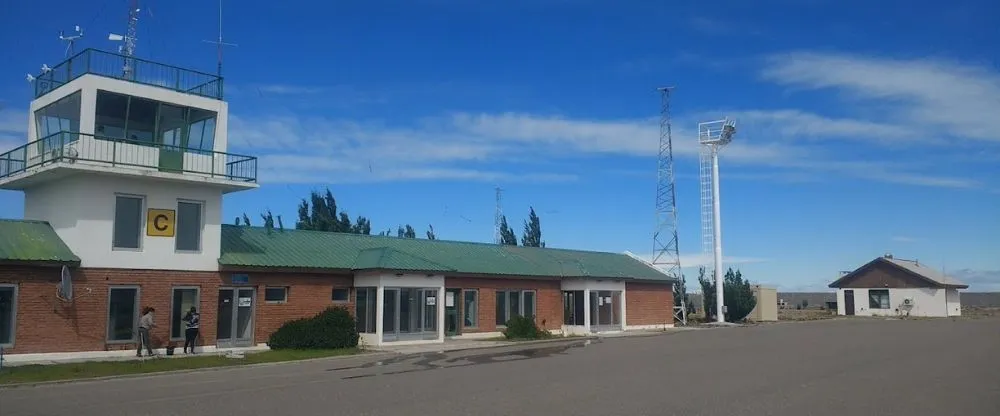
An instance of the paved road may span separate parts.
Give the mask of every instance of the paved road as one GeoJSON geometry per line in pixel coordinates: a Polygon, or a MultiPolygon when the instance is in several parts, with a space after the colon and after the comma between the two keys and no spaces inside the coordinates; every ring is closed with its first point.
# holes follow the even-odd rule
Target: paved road
{"type": "Polygon", "coordinates": [[[0,415],[395,415],[759,415],[1000,415],[1000,320],[889,321],[870,320],[775,324],[756,327],[679,332],[668,335],[607,339],[586,345],[579,341],[535,348],[516,355],[514,349],[465,351],[387,359],[379,364],[361,357],[272,366],[0,390],[0,415]]]}

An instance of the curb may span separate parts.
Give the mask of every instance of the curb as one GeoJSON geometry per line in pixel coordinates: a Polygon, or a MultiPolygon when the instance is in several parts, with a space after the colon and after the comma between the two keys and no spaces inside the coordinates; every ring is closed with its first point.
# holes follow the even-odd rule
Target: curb
{"type": "Polygon", "coordinates": [[[354,358],[387,356],[394,353],[381,351],[363,352],[357,354],[314,358],[298,360],[280,361],[274,362],[210,367],[190,369],[157,371],[153,372],[132,374],[126,374],[97,377],[54,380],[47,381],[0,384],[0,391],[19,388],[28,388],[62,384],[92,382],[169,375],[196,373],[253,368],[321,361],[331,361],[354,358]]]}
{"type": "Polygon", "coordinates": [[[440,349],[432,351],[414,352],[400,352],[388,350],[378,351],[386,353],[405,356],[408,355],[417,355],[434,354],[456,352],[463,352],[473,350],[481,350],[529,346],[562,342],[565,343],[579,342],[600,339],[598,336],[588,336],[584,337],[577,337],[522,341],[498,341],[501,342],[508,342],[508,344],[502,345],[490,345],[472,346],[449,349],[440,349]]]}

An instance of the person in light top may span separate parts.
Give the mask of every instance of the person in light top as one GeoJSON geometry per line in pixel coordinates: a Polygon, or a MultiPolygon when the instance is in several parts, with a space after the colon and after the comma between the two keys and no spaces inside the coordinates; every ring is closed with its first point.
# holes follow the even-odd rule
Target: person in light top
{"type": "Polygon", "coordinates": [[[143,314],[139,321],[139,340],[137,350],[137,357],[142,357],[142,349],[145,344],[149,356],[155,356],[151,345],[150,330],[155,326],[153,312],[154,314],[155,309],[151,307],[147,307],[143,309],[143,314]]]}
{"type": "Polygon", "coordinates": [[[199,335],[200,319],[200,314],[197,312],[196,307],[192,306],[187,313],[182,319],[186,326],[185,335],[184,353],[188,353],[188,349],[190,346],[190,353],[195,353],[195,341],[199,335]]]}

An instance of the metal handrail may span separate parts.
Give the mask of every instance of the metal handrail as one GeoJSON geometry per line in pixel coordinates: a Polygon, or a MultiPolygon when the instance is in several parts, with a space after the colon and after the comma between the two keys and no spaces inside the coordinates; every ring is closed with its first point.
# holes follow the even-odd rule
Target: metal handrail
{"type": "Polygon", "coordinates": [[[223,98],[223,78],[217,75],[123,55],[91,48],[88,48],[63,61],[49,70],[35,77],[35,98],[38,98],[83,75],[90,74],[129,81],[141,84],[166,88],[179,92],[219,99],[223,98]],[[129,62],[132,67],[130,71],[123,71],[125,62],[129,62]]]}
{"type": "Polygon", "coordinates": [[[85,133],[62,131],[17,147],[0,155],[0,180],[36,167],[57,162],[75,163],[80,162],[103,165],[156,169],[162,171],[186,174],[201,174],[235,181],[257,183],[257,158],[252,156],[192,148],[147,141],[101,136],[85,133]]]}

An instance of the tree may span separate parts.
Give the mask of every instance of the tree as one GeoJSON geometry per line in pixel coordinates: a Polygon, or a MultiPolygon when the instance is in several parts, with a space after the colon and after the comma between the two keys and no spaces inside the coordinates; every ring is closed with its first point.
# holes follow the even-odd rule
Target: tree
{"type": "MultiPolygon", "coordinates": [[[[269,232],[274,229],[275,225],[275,217],[277,220],[278,230],[283,230],[283,225],[282,220],[279,214],[276,218],[269,209],[260,214],[264,224],[265,229],[269,232]]],[[[248,219],[245,221],[249,221],[248,219]]]]}
{"type": "Polygon", "coordinates": [[[682,274],[678,282],[673,285],[673,290],[674,306],[678,307],[682,306],[682,300],[688,314],[693,313],[693,306],[689,299],[686,287],[686,277],[682,274]]]}
{"type": "Polygon", "coordinates": [[[808,299],[802,299],[801,304],[801,308],[803,309],[807,309],[809,304],[808,299]]]}
{"type": "Polygon", "coordinates": [[[428,241],[429,240],[436,240],[436,236],[432,225],[429,225],[429,229],[426,233],[428,241]]]}
{"type": "Polygon", "coordinates": [[[405,229],[402,225],[397,228],[397,237],[402,238],[416,238],[416,234],[414,228],[408,224],[405,224],[405,229]]]}
{"type": "Polygon", "coordinates": [[[545,243],[541,239],[541,230],[539,217],[536,214],[532,206],[531,208],[530,206],[529,219],[524,222],[524,230],[521,242],[522,246],[529,247],[545,247],[545,243]]]}
{"type": "Polygon", "coordinates": [[[501,216],[500,235],[501,239],[500,243],[504,245],[511,245],[516,246],[518,243],[517,237],[513,229],[508,224],[505,216],[501,216]]]}
{"type": "Polygon", "coordinates": [[[753,290],[748,280],[744,280],[739,270],[734,271],[730,267],[724,277],[723,295],[726,308],[726,320],[729,322],[735,322],[744,320],[756,306],[756,300],[753,293],[753,290]]]}
{"type": "Polygon", "coordinates": [[[713,320],[716,312],[716,293],[714,279],[714,272],[712,278],[706,276],[706,267],[700,267],[698,279],[702,292],[702,301],[706,319],[710,321],[713,320]]]}
{"type": "Polygon", "coordinates": [[[336,201],[328,187],[323,194],[312,190],[308,199],[302,198],[298,208],[298,220],[296,224],[296,229],[338,232],[362,234],[370,234],[371,229],[369,220],[363,216],[359,216],[353,225],[349,216],[345,211],[338,212],[336,201]]]}

